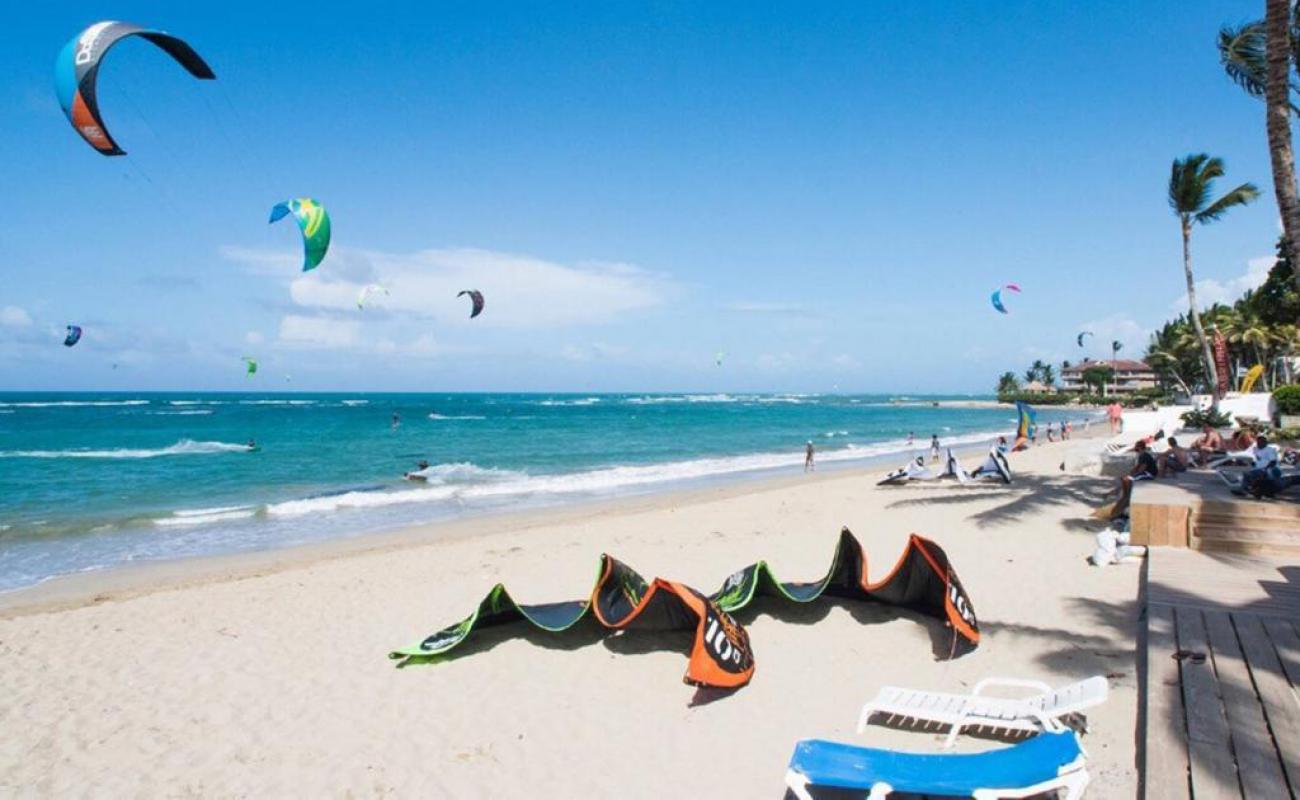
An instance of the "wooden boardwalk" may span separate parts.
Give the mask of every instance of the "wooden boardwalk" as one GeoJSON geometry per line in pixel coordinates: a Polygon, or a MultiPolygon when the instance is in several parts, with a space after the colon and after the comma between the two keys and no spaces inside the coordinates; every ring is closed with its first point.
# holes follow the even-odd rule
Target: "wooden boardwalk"
{"type": "Polygon", "coordinates": [[[1153,548],[1146,567],[1147,640],[1145,650],[1145,691],[1139,717],[1143,788],[1145,798],[1296,798],[1300,788],[1300,610],[1300,567],[1292,560],[1204,553],[1190,550],[1153,548]]]}

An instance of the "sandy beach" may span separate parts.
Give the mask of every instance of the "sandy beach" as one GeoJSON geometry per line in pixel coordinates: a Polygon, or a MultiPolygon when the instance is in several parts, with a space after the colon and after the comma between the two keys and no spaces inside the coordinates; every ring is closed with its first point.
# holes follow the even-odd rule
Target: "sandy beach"
{"type": "MultiPolygon", "coordinates": [[[[937,749],[939,736],[873,726],[860,736],[854,730],[859,705],[885,683],[957,691],[988,675],[1031,677],[1057,682],[1111,673],[1112,696],[1094,715],[1084,743],[1091,757],[1095,797],[1133,795],[1137,566],[1094,569],[1083,561],[1092,548],[1085,504],[1104,484],[1058,472],[1062,444],[1013,455],[1014,485],[875,487],[876,470],[793,477],[566,509],[485,518],[322,548],[78,576],[5,596],[0,632],[1,793],[172,796],[328,795],[539,796],[780,796],[784,769],[795,739],[812,736],[925,751],[937,749]],[[807,580],[825,573],[841,524],[849,526],[868,548],[873,579],[890,569],[912,531],[944,546],[976,606],[984,635],[978,651],[957,660],[943,660],[950,635],[934,620],[872,604],[830,604],[801,612],[769,607],[745,615],[758,667],[749,687],[703,704],[682,680],[686,640],[678,634],[637,634],[603,638],[488,635],[486,645],[445,663],[396,670],[385,654],[465,616],[497,580],[525,603],[575,599],[590,589],[598,555],[607,550],[648,576],[663,575],[711,591],[734,569],[763,558],[786,580],[807,580]]],[[[987,740],[965,738],[966,750],[995,746],[987,740]]]]}

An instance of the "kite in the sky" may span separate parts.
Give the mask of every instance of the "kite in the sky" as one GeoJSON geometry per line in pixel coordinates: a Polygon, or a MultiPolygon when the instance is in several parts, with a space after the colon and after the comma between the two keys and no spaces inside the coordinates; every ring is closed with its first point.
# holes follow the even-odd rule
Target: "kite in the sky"
{"type": "Polygon", "coordinates": [[[991,301],[994,308],[1002,314],[1007,314],[1009,313],[1002,300],[1002,292],[1004,289],[1019,293],[1021,292],[1019,285],[1014,283],[1010,283],[999,289],[993,292],[991,296],[991,301]]]}
{"type": "Polygon", "coordinates": [[[1078,346],[1082,348],[1084,345],[1084,340],[1083,342],[1085,336],[1094,336],[1093,332],[1089,331],[1081,331],[1077,336],[1077,342],[1078,346]]]}
{"type": "Polygon", "coordinates": [[[107,51],[123,38],[137,36],[148,40],[166,52],[197,79],[211,80],[215,78],[213,71],[186,42],[167,33],[117,21],[102,21],[89,26],[66,44],[57,57],[55,68],[55,87],[60,104],[70,123],[88,143],[103,155],[114,156],[125,154],[105,129],[98,106],[96,86],[100,63],[107,51]]]}
{"type": "Polygon", "coordinates": [[[557,635],[585,626],[599,630],[680,630],[692,632],[689,660],[684,682],[700,687],[737,688],[748,683],[755,669],[747,632],[731,615],[764,596],[794,604],[812,604],[827,598],[884,603],[942,620],[952,633],[951,653],[961,655],[977,646],[980,636],[975,611],[944,551],[932,541],[913,534],[897,564],[882,581],[869,581],[866,553],[851,532],[843,528],[829,572],[819,580],[804,582],[780,582],[763,560],[732,573],[718,590],[707,596],[689,586],[659,578],[649,582],[625,564],[603,554],[596,584],[589,596],[581,600],[535,605],[521,605],[498,583],[469,617],[389,655],[403,664],[439,661],[481,629],[525,621],[537,630],[557,635]]]}
{"type": "Polygon", "coordinates": [[[75,325],[66,325],[67,332],[66,337],[63,343],[65,347],[72,347],[78,343],[82,336],[82,327],[75,325]]]}
{"type": "Polygon", "coordinates": [[[258,363],[254,358],[246,356],[242,358],[246,365],[246,376],[251,378],[258,370],[258,363]]]}
{"type": "Polygon", "coordinates": [[[363,309],[367,301],[372,295],[381,293],[386,296],[390,296],[390,291],[386,288],[378,284],[369,284],[362,288],[358,295],[356,302],[358,309],[363,309]]]}
{"type": "Polygon", "coordinates": [[[457,297],[468,295],[471,299],[472,303],[472,310],[470,316],[471,319],[475,318],[483,311],[485,303],[482,293],[476,290],[463,290],[458,293],[457,297]]]}
{"type": "Polygon", "coordinates": [[[716,354],[715,360],[716,366],[722,366],[726,353],[723,351],[721,351],[716,354]]]}
{"type": "Polygon", "coordinates": [[[317,267],[324,259],[330,243],[331,229],[330,218],[324,207],[312,198],[301,197],[279,203],[272,208],[268,223],[274,223],[292,213],[295,218],[302,233],[304,248],[304,262],[302,271],[309,271],[317,267]]]}

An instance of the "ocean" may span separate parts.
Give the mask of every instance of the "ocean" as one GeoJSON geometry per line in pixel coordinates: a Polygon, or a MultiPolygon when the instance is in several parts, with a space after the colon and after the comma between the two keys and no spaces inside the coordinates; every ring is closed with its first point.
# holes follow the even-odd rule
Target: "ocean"
{"type": "MultiPolygon", "coordinates": [[[[945,445],[981,443],[1014,429],[1013,413],[1005,408],[935,407],[934,400],[964,398],[766,394],[204,394],[200,393],[58,394],[0,393],[0,590],[13,590],[54,576],[134,562],[276,548],[469,515],[665,490],[761,475],[795,474],[802,469],[805,440],[815,442],[819,467],[881,462],[892,467],[905,458],[909,430],[921,452],[934,432],[945,445]],[[421,459],[429,463],[423,484],[402,479],[421,459]]],[[[1087,412],[1043,409],[1038,423],[1085,416],[1087,412]]]]}

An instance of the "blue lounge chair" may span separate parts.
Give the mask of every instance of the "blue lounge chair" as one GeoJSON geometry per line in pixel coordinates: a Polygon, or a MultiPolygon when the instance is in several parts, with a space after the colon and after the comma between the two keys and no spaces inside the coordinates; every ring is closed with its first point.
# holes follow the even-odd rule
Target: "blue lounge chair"
{"type": "Polygon", "coordinates": [[[820,740],[804,740],[797,743],[786,776],[786,784],[799,800],[813,800],[809,786],[868,791],[867,800],[881,800],[894,791],[948,797],[972,797],[978,800],[1001,798],[1023,798],[1056,789],[1066,789],[1065,800],[1078,800],[1089,781],[1085,754],[1074,731],[1044,732],[1023,742],[998,750],[973,754],[920,754],[859,747],[820,740]]]}

